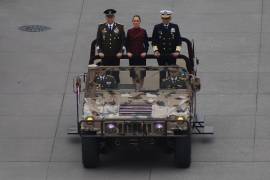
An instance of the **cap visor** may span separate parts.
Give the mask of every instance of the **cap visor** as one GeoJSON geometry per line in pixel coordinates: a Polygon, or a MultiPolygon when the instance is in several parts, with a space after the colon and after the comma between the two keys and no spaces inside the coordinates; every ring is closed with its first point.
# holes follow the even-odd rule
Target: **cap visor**
{"type": "Polygon", "coordinates": [[[164,19],[168,19],[172,16],[168,15],[161,15],[161,18],[164,19]]]}

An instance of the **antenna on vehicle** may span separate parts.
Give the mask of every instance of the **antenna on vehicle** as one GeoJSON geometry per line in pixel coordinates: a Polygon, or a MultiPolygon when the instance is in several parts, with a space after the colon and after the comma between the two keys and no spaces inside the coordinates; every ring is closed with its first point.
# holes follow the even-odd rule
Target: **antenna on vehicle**
{"type": "Polygon", "coordinates": [[[195,44],[193,38],[192,40],[192,47],[193,61],[195,61],[194,64],[194,72],[196,76],[197,74],[197,69],[199,64],[199,60],[195,54],[195,44]]]}

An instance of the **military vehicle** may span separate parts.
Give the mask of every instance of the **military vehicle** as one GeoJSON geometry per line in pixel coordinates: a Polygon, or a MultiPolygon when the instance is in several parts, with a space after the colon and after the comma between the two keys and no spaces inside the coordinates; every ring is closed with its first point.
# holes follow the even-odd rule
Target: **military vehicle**
{"type": "MultiPolygon", "coordinates": [[[[194,43],[185,38],[181,39],[186,45],[187,56],[182,54],[178,56],[179,61],[186,62],[179,65],[171,66],[160,66],[156,65],[138,66],[100,66],[97,61],[100,59],[96,54],[95,49],[95,41],[92,42],[88,72],[79,75],[74,78],[73,86],[77,101],[76,106],[77,111],[76,128],[70,129],[69,134],[77,134],[80,136],[82,145],[82,162],[85,168],[95,168],[99,163],[99,155],[105,150],[109,150],[122,145],[143,146],[145,143],[150,144],[158,144],[163,147],[170,149],[174,154],[174,162],[177,167],[184,168],[188,168],[191,163],[191,136],[195,134],[213,134],[213,128],[206,126],[202,117],[196,112],[196,94],[201,88],[200,80],[197,76],[197,67],[199,60],[195,57],[194,48],[194,43]],[[140,81],[140,71],[146,71],[143,88],[138,89],[136,83],[140,81]],[[120,73],[120,82],[118,85],[112,74],[117,71],[120,73]],[[159,80],[160,71],[165,71],[167,75],[166,79],[159,80]],[[135,72],[138,80],[134,82],[130,76],[131,71],[135,72]]],[[[156,59],[154,55],[148,54],[146,59],[156,59]]],[[[123,56],[121,61],[127,61],[127,56],[123,56]]]]}

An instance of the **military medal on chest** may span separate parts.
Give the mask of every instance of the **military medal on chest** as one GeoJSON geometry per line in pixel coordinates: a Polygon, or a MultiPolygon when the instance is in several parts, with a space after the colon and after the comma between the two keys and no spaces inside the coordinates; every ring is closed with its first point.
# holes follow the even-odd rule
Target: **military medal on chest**
{"type": "Polygon", "coordinates": [[[163,35],[162,31],[158,31],[159,35],[159,39],[162,39],[162,33],[163,35]]]}
{"type": "Polygon", "coordinates": [[[103,36],[102,36],[105,41],[106,36],[105,35],[107,32],[106,28],[103,28],[102,31],[103,36]]]}
{"type": "Polygon", "coordinates": [[[117,28],[115,28],[114,31],[117,35],[119,33],[119,29],[117,28]]]}
{"type": "Polygon", "coordinates": [[[176,28],[171,28],[171,31],[172,39],[174,39],[174,34],[176,30],[174,29],[176,28]]]}

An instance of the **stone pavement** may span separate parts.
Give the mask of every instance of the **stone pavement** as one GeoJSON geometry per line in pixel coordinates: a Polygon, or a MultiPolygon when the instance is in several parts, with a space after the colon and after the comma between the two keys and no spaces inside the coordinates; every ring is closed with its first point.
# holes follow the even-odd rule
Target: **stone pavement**
{"type": "Polygon", "coordinates": [[[270,180],[270,71],[270,0],[109,0],[0,0],[0,154],[0,180],[32,180],[115,179],[119,180],[134,179],[203,180],[270,180]],[[103,9],[114,8],[118,10],[117,18],[120,23],[125,24],[129,29],[132,15],[137,14],[142,16],[142,24],[147,30],[150,36],[154,24],[159,22],[159,10],[165,8],[171,9],[175,12],[173,21],[180,24],[182,35],[195,40],[197,53],[201,63],[199,69],[202,80],[203,86],[198,98],[200,112],[204,113],[207,122],[215,127],[216,133],[213,139],[194,138],[193,145],[192,165],[190,169],[182,170],[174,168],[171,163],[172,157],[153,150],[141,153],[134,151],[124,154],[110,154],[102,158],[103,162],[100,168],[92,170],[85,170],[81,164],[81,152],[79,139],[68,137],[65,131],[75,123],[75,100],[71,90],[72,77],[77,73],[86,72],[89,55],[89,48],[91,40],[95,38],[97,24],[103,21],[103,9]],[[53,28],[47,32],[32,33],[19,31],[17,27],[29,24],[40,24],[53,28]]]}

